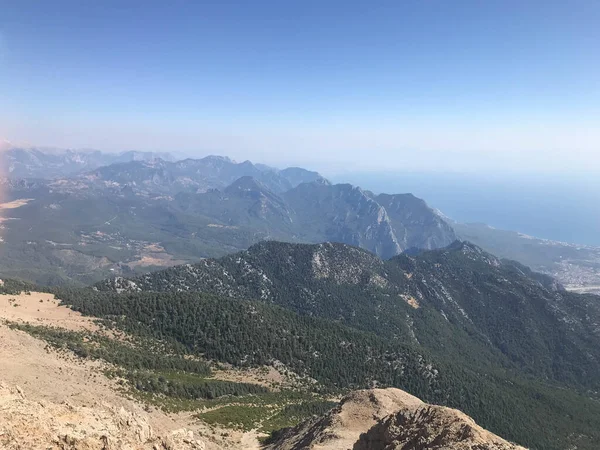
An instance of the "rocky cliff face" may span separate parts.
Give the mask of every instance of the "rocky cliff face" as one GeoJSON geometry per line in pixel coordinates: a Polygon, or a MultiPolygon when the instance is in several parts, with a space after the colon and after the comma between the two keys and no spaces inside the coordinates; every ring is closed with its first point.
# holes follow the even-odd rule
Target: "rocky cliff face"
{"type": "Polygon", "coordinates": [[[422,450],[426,449],[465,450],[523,450],[523,447],[512,444],[478,426],[471,418],[459,411],[453,409],[427,404],[417,398],[396,388],[356,391],[343,398],[339,405],[323,416],[309,420],[295,427],[283,431],[266,445],[265,450],[305,450],[312,449],[327,450],[342,449],[365,450],[422,450]]]}
{"type": "Polygon", "coordinates": [[[404,250],[410,248],[433,249],[447,246],[457,238],[453,229],[421,199],[411,194],[381,194],[376,197],[376,201],[385,209],[391,221],[393,230],[400,245],[404,250]]]}
{"type": "Polygon", "coordinates": [[[385,258],[397,255],[402,249],[394,233],[391,221],[385,209],[360,188],[347,184],[330,185],[321,183],[312,183],[301,185],[285,194],[285,200],[295,212],[295,218],[301,238],[308,241],[331,241],[342,242],[369,250],[385,258]]]}
{"type": "Polygon", "coordinates": [[[323,183],[305,183],[285,193],[283,197],[296,214],[296,220],[300,225],[298,234],[307,240],[336,241],[367,249],[383,258],[389,258],[411,247],[430,249],[443,247],[454,241],[456,237],[452,228],[421,200],[410,194],[389,195],[383,194],[376,196],[358,187],[347,184],[330,185],[323,183]]]}

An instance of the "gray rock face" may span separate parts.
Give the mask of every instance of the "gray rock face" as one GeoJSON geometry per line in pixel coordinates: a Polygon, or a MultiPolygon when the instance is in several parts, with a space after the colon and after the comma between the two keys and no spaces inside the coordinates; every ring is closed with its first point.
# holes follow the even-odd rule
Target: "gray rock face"
{"type": "Polygon", "coordinates": [[[456,235],[452,227],[436,214],[424,201],[410,194],[381,194],[376,197],[376,201],[385,208],[391,221],[396,238],[403,249],[411,248],[432,249],[445,247],[457,239],[456,235]]]}
{"type": "Polygon", "coordinates": [[[299,228],[300,237],[309,241],[329,241],[340,242],[366,249],[384,258],[392,257],[402,251],[394,232],[392,224],[386,210],[361,189],[348,184],[329,185],[320,183],[311,183],[301,185],[285,194],[284,198],[295,213],[295,220],[299,228]]]}
{"type": "Polygon", "coordinates": [[[341,242],[367,249],[383,258],[389,258],[411,247],[430,249],[444,247],[457,239],[452,228],[421,200],[410,194],[392,195],[383,194],[376,197],[360,188],[348,184],[330,185],[319,183],[311,183],[301,185],[285,193],[284,198],[296,214],[296,221],[300,226],[300,235],[309,241],[332,241],[341,242]]]}
{"type": "Polygon", "coordinates": [[[477,425],[470,417],[457,410],[439,406],[423,404],[415,408],[405,408],[383,419],[361,436],[358,442],[353,446],[353,450],[453,450],[524,450],[523,447],[510,443],[477,425]]]}

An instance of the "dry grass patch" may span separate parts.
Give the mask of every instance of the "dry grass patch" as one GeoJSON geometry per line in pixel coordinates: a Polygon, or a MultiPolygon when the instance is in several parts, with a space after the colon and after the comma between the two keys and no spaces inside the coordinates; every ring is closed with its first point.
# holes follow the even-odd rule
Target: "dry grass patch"
{"type": "Polygon", "coordinates": [[[32,325],[42,325],[62,328],[73,331],[99,331],[99,327],[92,319],[72,310],[65,306],[61,306],[53,294],[37,292],[33,292],[27,293],[23,292],[17,295],[11,294],[0,294],[0,319],[12,322],[32,323],[32,325]]]}

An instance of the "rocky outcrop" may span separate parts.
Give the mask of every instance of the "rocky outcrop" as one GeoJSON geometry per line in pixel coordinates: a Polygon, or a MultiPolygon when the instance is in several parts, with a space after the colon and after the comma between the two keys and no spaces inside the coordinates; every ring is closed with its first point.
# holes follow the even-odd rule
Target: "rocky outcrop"
{"type": "Polygon", "coordinates": [[[477,425],[472,418],[457,410],[449,408],[424,404],[415,408],[406,408],[383,419],[360,437],[359,441],[354,445],[353,450],[423,450],[427,449],[448,450],[515,450],[523,448],[510,443],[477,425]]]}
{"type": "Polygon", "coordinates": [[[195,438],[193,432],[186,430],[178,430],[165,435],[156,435],[147,418],[130,411],[104,403],[98,403],[88,406],[74,406],[67,402],[59,404],[44,400],[36,401],[28,399],[23,389],[17,386],[10,386],[0,383],[0,448],[9,450],[26,449],[63,450],[125,450],[132,449],[173,450],[177,449],[188,450],[194,449],[205,450],[204,442],[195,438]]]}
{"type": "Polygon", "coordinates": [[[419,399],[397,388],[356,391],[343,398],[339,405],[323,416],[311,419],[295,427],[282,431],[265,446],[265,450],[305,450],[312,449],[327,450],[342,449],[365,450],[422,450],[426,449],[451,450],[525,450],[506,441],[478,426],[470,417],[454,409],[426,404],[419,399]]]}

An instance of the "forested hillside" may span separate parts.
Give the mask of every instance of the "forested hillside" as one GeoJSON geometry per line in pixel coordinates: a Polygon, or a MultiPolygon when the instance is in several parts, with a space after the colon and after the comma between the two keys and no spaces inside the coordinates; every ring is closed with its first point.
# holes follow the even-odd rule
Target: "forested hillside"
{"type": "Polygon", "coordinates": [[[595,389],[600,385],[600,303],[596,297],[569,293],[549,277],[534,273],[518,263],[500,260],[469,243],[457,242],[445,249],[422,252],[413,256],[404,255],[385,261],[366,251],[341,244],[306,245],[264,242],[245,251],[216,260],[206,260],[194,265],[185,265],[131,279],[116,278],[97,284],[97,289],[133,292],[146,291],[171,292],[207,292],[229,297],[259,299],[308,315],[326,318],[365,331],[411,343],[440,355],[514,368],[540,378],[595,389]]]}
{"type": "Polygon", "coordinates": [[[512,440],[537,449],[562,449],[576,440],[579,448],[592,450],[600,434],[600,403],[573,391],[524,377],[516,372],[487,364],[465,364],[458,353],[442,359],[409,341],[380,336],[328,320],[295,313],[266,302],[220,297],[197,293],[155,292],[119,293],[86,290],[63,290],[57,293],[65,303],[86,314],[109,319],[114,325],[137,335],[175,341],[183,345],[190,353],[240,366],[283,364],[300,375],[312,378],[319,383],[313,387],[323,392],[353,387],[392,386],[400,387],[428,401],[453,406],[471,415],[483,426],[512,440]]]}

